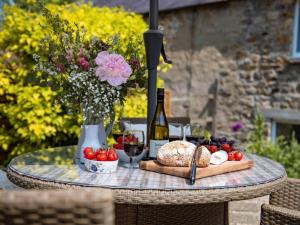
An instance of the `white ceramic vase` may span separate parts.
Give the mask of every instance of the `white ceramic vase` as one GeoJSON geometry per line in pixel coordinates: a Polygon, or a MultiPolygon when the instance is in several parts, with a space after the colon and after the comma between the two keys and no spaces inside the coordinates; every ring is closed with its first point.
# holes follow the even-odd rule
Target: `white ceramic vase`
{"type": "Polygon", "coordinates": [[[92,147],[95,151],[99,148],[107,148],[107,138],[110,133],[112,128],[113,122],[106,128],[105,128],[103,120],[99,123],[94,125],[84,125],[82,126],[81,135],[79,139],[78,148],[79,152],[78,152],[77,156],[79,159],[80,163],[84,163],[84,156],[83,152],[84,148],[88,147],[92,147]]]}

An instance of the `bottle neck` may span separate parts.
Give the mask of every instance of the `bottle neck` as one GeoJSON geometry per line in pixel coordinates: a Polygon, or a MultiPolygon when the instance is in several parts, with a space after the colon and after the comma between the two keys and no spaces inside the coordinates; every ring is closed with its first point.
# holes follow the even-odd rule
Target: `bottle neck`
{"type": "Polygon", "coordinates": [[[157,103],[160,102],[164,102],[164,97],[165,96],[161,95],[157,97],[157,103]]]}
{"type": "Polygon", "coordinates": [[[164,99],[163,98],[161,99],[157,99],[157,104],[156,111],[160,110],[164,110],[164,99]]]}

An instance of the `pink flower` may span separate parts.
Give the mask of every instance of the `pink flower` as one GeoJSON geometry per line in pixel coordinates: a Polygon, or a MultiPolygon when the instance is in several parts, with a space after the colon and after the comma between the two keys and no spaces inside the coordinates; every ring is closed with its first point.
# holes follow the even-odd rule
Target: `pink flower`
{"type": "Polygon", "coordinates": [[[138,59],[133,58],[131,59],[130,59],[129,63],[133,68],[137,70],[141,68],[141,67],[140,63],[138,59]]]}
{"type": "Polygon", "coordinates": [[[84,71],[88,71],[90,66],[88,61],[83,57],[80,57],[79,59],[79,63],[84,71]]]}
{"type": "Polygon", "coordinates": [[[95,60],[96,64],[98,65],[96,69],[96,76],[102,81],[107,81],[110,85],[115,86],[122,85],[120,84],[126,83],[127,80],[132,73],[132,69],[122,56],[118,54],[112,53],[111,55],[108,51],[103,51],[99,53],[98,54],[95,60]]]}

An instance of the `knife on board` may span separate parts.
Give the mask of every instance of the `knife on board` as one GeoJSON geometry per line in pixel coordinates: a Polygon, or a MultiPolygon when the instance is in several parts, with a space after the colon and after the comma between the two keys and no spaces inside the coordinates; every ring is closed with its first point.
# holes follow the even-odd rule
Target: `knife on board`
{"type": "Polygon", "coordinates": [[[190,179],[190,185],[194,185],[196,179],[197,167],[197,161],[199,158],[199,152],[196,148],[195,150],[192,158],[191,164],[190,179]]]}

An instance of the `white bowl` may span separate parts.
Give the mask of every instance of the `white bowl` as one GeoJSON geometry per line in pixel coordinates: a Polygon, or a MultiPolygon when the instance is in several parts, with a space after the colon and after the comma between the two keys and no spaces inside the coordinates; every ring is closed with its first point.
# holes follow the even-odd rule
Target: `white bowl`
{"type": "Polygon", "coordinates": [[[102,173],[100,174],[107,173],[111,173],[116,172],[119,160],[111,161],[100,161],[90,160],[85,158],[84,161],[85,166],[88,171],[95,173],[102,173]]]}
{"type": "MultiPolygon", "coordinates": [[[[130,162],[130,158],[129,157],[124,151],[125,150],[117,149],[116,148],[117,155],[118,153],[119,159],[122,163],[123,162],[129,163],[130,162]]],[[[133,161],[134,162],[138,162],[143,159],[147,152],[148,151],[147,148],[145,148],[142,153],[138,156],[132,157],[133,161]]]]}

